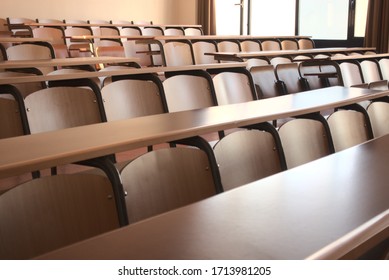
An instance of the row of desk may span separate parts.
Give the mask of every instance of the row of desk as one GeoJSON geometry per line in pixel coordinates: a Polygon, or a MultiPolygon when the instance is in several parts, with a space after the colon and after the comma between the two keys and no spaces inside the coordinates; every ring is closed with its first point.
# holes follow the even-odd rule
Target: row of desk
{"type": "MultiPolygon", "coordinates": [[[[173,66],[163,67],[148,67],[138,68],[120,69],[89,72],[88,71],[62,74],[50,75],[24,76],[0,78],[0,84],[9,84],[35,82],[41,82],[59,80],[63,80],[87,78],[105,77],[109,76],[141,74],[156,73],[189,71],[196,70],[219,69],[224,69],[240,67],[246,67],[246,63],[243,62],[239,63],[234,62],[232,63],[222,63],[193,65],[173,66]]],[[[0,69],[16,69],[32,67],[56,67],[73,66],[99,64],[124,64],[138,61],[138,58],[124,57],[82,57],[78,58],[53,59],[41,60],[20,60],[4,61],[0,62],[0,69]]]]}
{"type": "Polygon", "coordinates": [[[76,66],[82,65],[105,64],[124,64],[134,62],[138,62],[139,59],[131,57],[110,57],[85,57],[63,58],[46,59],[36,60],[10,60],[0,61],[0,69],[15,69],[47,67],[54,67],[61,66],[59,67],[76,66]]]}
{"type": "Polygon", "coordinates": [[[51,22],[27,22],[19,24],[11,24],[11,26],[19,26],[42,27],[71,27],[75,26],[80,27],[142,27],[159,28],[157,27],[164,28],[202,28],[202,25],[192,24],[179,24],[181,25],[175,24],[147,24],[119,23],[81,23],[51,22]]]}
{"type": "MultiPolygon", "coordinates": [[[[347,55],[351,54],[369,52],[375,52],[376,48],[366,47],[362,47],[344,48],[341,47],[337,48],[316,48],[310,49],[288,50],[261,51],[245,52],[206,52],[205,55],[213,56],[214,59],[218,61],[235,61],[242,62],[254,58],[268,58],[284,56],[290,56],[294,57],[308,55],[314,56],[319,54],[328,55],[328,60],[346,59],[345,58],[331,57],[334,54],[343,54],[347,55]]],[[[134,40],[138,43],[145,44],[151,44],[167,40],[187,40],[191,41],[202,40],[213,40],[212,38],[223,40],[223,36],[111,36],[79,35],[81,36],[70,36],[66,38],[76,41],[88,41],[92,45],[91,49],[94,49],[92,41],[95,39],[107,39],[111,40],[115,39],[119,40],[121,39],[134,40]]],[[[0,43],[11,43],[34,42],[44,41],[51,42],[50,38],[6,38],[0,38],[0,43]]],[[[258,38],[253,36],[239,36],[242,40],[256,38],[258,38]]],[[[375,54],[378,58],[387,57],[389,54],[375,54]]],[[[232,36],[225,36],[226,40],[232,36]]],[[[366,55],[367,58],[372,55],[366,55]]]]}
{"type": "MultiPolygon", "coordinates": [[[[128,35],[130,36],[122,35],[75,35],[73,36],[65,36],[65,38],[77,40],[89,40],[91,41],[95,39],[111,39],[109,40],[118,39],[141,40],[154,40],[158,41],[173,40],[185,40],[196,41],[201,40],[210,41],[233,40],[263,40],[268,39],[272,40],[281,39],[306,39],[310,37],[306,36],[256,36],[248,35],[226,36],[212,35],[190,36],[192,35],[174,36],[165,35],[161,36],[141,35],[128,35]]],[[[0,37],[0,42],[7,43],[15,43],[33,41],[50,41],[50,38],[37,38],[15,37],[10,37],[0,37]]]]}
{"type": "Polygon", "coordinates": [[[332,87],[244,103],[212,107],[196,110],[157,115],[85,126],[0,140],[0,178],[3,178],[53,166],[75,162],[161,143],[198,135],[203,135],[209,133],[257,123],[315,112],[359,102],[388,95],[388,92],[374,91],[356,88],[332,87]],[[48,145],[44,143],[57,143],[54,145],[48,145]],[[63,139],[73,139],[68,141],[63,139]]]}
{"type": "MultiPolygon", "coordinates": [[[[389,154],[388,135],[365,144],[214,197],[160,216],[118,230],[43,256],[48,259],[261,259],[343,258],[359,256],[386,239],[388,235],[388,197],[386,164],[389,154]]],[[[213,107],[190,111],[164,114],[73,128],[0,140],[0,179],[54,166],[71,163],[138,148],[197,135],[324,110],[385,96],[389,93],[355,88],[332,87],[246,103],[213,107]]],[[[133,74],[151,69],[130,69],[120,73],[133,74]]],[[[42,76],[38,79],[64,79],[69,77],[42,76]]],[[[0,83],[11,83],[9,79],[0,83]]]]}
{"type": "Polygon", "coordinates": [[[252,183],[182,208],[155,217],[43,255],[37,259],[169,259],[173,260],[180,259],[248,259],[326,259],[357,258],[375,247],[385,243],[388,250],[389,222],[389,194],[387,168],[387,161],[389,157],[389,134],[380,138],[307,164],[252,183]]]}
{"type": "Polygon", "coordinates": [[[64,29],[73,27],[90,29],[107,28],[115,29],[130,28],[146,29],[151,28],[160,30],[163,34],[163,30],[172,29],[177,29],[181,30],[183,35],[185,29],[191,29],[196,30],[196,34],[203,34],[202,25],[192,24],[152,24],[148,23],[140,24],[135,24],[128,22],[121,21],[120,23],[96,23],[98,22],[88,23],[87,21],[83,22],[79,22],[32,22],[16,23],[6,24],[10,30],[14,29],[19,30],[25,30],[31,32],[32,29],[37,28],[43,27],[54,28],[60,28],[64,29]]]}
{"type": "MultiPolygon", "coordinates": [[[[343,54],[348,54],[358,52],[362,52],[375,51],[375,48],[365,47],[361,47],[345,48],[339,47],[341,48],[319,48],[311,49],[289,50],[263,51],[255,52],[208,52],[204,54],[213,56],[215,60],[232,61],[244,61],[248,59],[255,58],[271,57],[286,56],[314,55],[321,54],[328,55],[340,53],[343,54]]],[[[336,59],[335,57],[333,58],[330,57],[329,59],[336,59]]]]}

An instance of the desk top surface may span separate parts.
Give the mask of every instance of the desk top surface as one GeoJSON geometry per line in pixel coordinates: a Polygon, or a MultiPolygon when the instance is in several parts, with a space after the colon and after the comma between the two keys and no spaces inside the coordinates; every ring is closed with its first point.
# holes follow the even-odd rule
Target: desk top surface
{"type": "Polygon", "coordinates": [[[83,40],[102,39],[115,39],[142,40],[147,40],[154,39],[154,36],[136,35],[91,35],[76,35],[72,36],[65,36],[65,38],[68,38],[74,40],[83,40]]]}
{"type": "MultiPolygon", "coordinates": [[[[356,229],[367,224],[371,227],[375,226],[371,221],[389,210],[389,196],[387,164],[389,156],[389,134],[382,137],[363,144],[266,178],[202,201],[90,239],[41,256],[42,259],[301,259],[308,258],[325,247],[343,238],[356,229]]],[[[333,254],[331,258],[341,258],[345,252],[341,250],[338,254],[333,254]]],[[[347,251],[361,244],[354,242],[347,251]]],[[[386,228],[389,220],[386,214],[386,228]]]]}
{"type": "Polygon", "coordinates": [[[362,51],[375,51],[375,48],[356,47],[354,48],[318,48],[310,49],[288,50],[279,50],[269,51],[247,52],[214,52],[204,53],[207,55],[220,56],[229,57],[245,58],[264,57],[271,56],[294,55],[312,54],[331,53],[346,53],[362,51]]]}
{"type": "Polygon", "coordinates": [[[40,23],[32,22],[30,23],[25,23],[22,25],[33,26],[37,26],[56,27],[60,26],[65,27],[73,27],[71,26],[78,27],[152,27],[156,27],[156,28],[160,27],[175,28],[173,27],[194,28],[201,28],[201,25],[184,24],[180,25],[174,24],[147,24],[115,23],[64,23],[60,22],[56,23],[40,23]]]}
{"type": "MultiPolygon", "coordinates": [[[[107,77],[107,76],[124,75],[144,74],[153,73],[160,73],[176,71],[178,72],[181,71],[204,70],[209,69],[223,69],[239,67],[246,67],[246,63],[242,62],[236,63],[225,63],[203,64],[193,65],[177,66],[155,67],[132,68],[126,69],[121,69],[97,71],[90,72],[86,71],[81,72],[51,75],[28,76],[10,77],[2,78],[0,75],[0,85],[5,84],[25,83],[32,82],[37,82],[59,80],[75,79],[84,78],[107,77]]],[[[19,68],[29,67],[36,66],[34,67],[40,66],[31,61],[25,64],[21,60],[17,67],[14,65],[14,68],[19,68]]],[[[137,60],[128,59],[124,62],[136,61],[137,60]]],[[[2,64],[0,63],[0,69],[2,64]]],[[[102,62],[105,63],[110,63],[108,62],[102,62]]],[[[89,63],[87,59],[86,62],[89,63]]],[[[110,62],[113,63],[114,61],[110,62]]]]}
{"type": "Polygon", "coordinates": [[[36,67],[55,66],[70,66],[81,65],[105,63],[121,63],[136,62],[140,60],[138,58],[130,57],[111,57],[105,56],[103,57],[84,57],[62,58],[49,59],[29,60],[9,60],[0,62],[0,68],[4,69],[7,68],[11,69],[20,68],[36,67]]]}
{"type": "Polygon", "coordinates": [[[333,61],[340,61],[355,60],[359,60],[374,59],[387,58],[389,57],[389,53],[379,53],[381,54],[363,55],[352,55],[336,57],[331,57],[330,60],[333,61]]]}
{"type": "Polygon", "coordinates": [[[156,115],[71,128],[50,132],[17,137],[0,140],[0,178],[7,177],[62,164],[70,163],[123,151],[139,148],[184,138],[266,121],[320,111],[340,106],[388,95],[388,91],[384,92],[355,88],[331,87],[250,102],[212,107],[196,110],[156,115]],[[47,145],[47,143],[55,143],[55,145],[47,145]]]}
{"type": "Polygon", "coordinates": [[[160,40],[181,40],[185,39],[190,40],[240,40],[246,40],[275,39],[291,39],[289,38],[295,39],[310,38],[310,36],[266,36],[244,35],[201,35],[195,36],[191,35],[179,36],[170,36],[164,35],[166,36],[157,36],[153,39],[160,40]]]}
{"type": "Polygon", "coordinates": [[[17,43],[34,42],[43,42],[41,41],[49,42],[53,40],[50,38],[35,38],[17,37],[0,37],[0,43],[17,43]]]}

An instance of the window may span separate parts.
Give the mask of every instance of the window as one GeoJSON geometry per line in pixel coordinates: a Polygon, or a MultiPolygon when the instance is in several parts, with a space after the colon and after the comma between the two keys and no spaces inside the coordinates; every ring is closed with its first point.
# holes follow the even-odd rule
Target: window
{"type": "Polygon", "coordinates": [[[364,37],[365,31],[368,4],[368,0],[299,0],[299,29],[298,31],[299,35],[311,35],[314,39],[335,40],[351,40],[357,37],[364,37]]]}
{"type": "Polygon", "coordinates": [[[240,35],[241,20],[240,9],[241,6],[236,4],[239,0],[216,0],[216,29],[218,35],[240,35]]]}
{"type": "Polygon", "coordinates": [[[311,36],[315,39],[323,39],[346,40],[348,32],[348,22],[349,0],[299,0],[299,35],[311,36]]]}
{"type": "Polygon", "coordinates": [[[216,0],[216,29],[218,35],[230,35],[247,34],[263,36],[282,36],[295,35],[296,0],[240,0],[216,0]]]}
{"type": "Polygon", "coordinates": [[[248,34],[262,36],[279,36],[300,35],[311,36],[316,41],[329,41],[332,46],[339,45],[344,46],[361,45],[365,32],[368,0],[256,0],[216,0],[216,27],[218,35],[229,35],[248,34]]]}
{"type": "Polygon", "coordinates": [[[295,34],[295,27],[296,5],[295,0],[274,0],[270,1],[264,0],[251,0],[251,22],[250,20],[251,28],[251,35],[272,36],[289,36],[295,34]]]}
{"type": "Polygon", "coordinates": [[[369,0],[359,0],[356,2],[355,11],[355,18],[354,33],[354,37],[363,37],[365,36],[366,22],[368,7],[369,0]]]}

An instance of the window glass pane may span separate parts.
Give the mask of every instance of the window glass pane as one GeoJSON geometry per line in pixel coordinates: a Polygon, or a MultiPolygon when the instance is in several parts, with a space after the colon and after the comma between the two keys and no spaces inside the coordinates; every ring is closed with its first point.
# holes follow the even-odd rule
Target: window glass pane
{"type": "Polygon", "coordinates": [[[313,39],[328,39],[345,40],[347,39],[348,19],[348,14],[349,0],[300,0],[299,5],[299,35],[312,36],[313,39]]]}
{"type": "Polygon", "coordinates": [[[296,4],[296,0],[252,0],[251,7],[251,35],[268,36],[289,36],[295,34],[295,24],[296,4]]]}
{"type": "Polygon", "coordinates": [[[357,0],[356,3],[355,17],[355,21],[354,36],[357,37],[364,37],[365,35],[366,22],[368,5],[369,0],[357,0]]]}
{"type": "Polygon", "coordinates": [[[216,33],[219,35],[239,35],[240,31],[240,6],[235,4],[239,3],[239,0],[216,0],[216,33]]]}

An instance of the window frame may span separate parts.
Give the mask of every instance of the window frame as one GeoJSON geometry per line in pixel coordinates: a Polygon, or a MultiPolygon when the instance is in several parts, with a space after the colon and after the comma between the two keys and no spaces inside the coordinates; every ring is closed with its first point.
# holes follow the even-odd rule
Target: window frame
{"type": "MultiPolygon", "coordinates": [[[[316,47],[356,47],[363,46],[364,37],[355,37],[354,34],[355,23],[356,3],[357,0],[348,0],[348,18],[347,37],[345,40],[329,39],[317,39],[313,38],[316,47]]],[[[250,35],[252,30],[251,25],[251,18],[255,15],[252,9],[252,0],[237,0],[238,3],[236,5],[241,5],[240,14],[240,34],[246,33],[250,35]],[[248,7],[244,8],[245,4],[248,7]]],[[[299,17],[300,13],[299,8],[300,4],[300,0],[295,0],[295,32],[294,30],[295,35],[299,35],[299,17]]]]}
{"type": "MultiPolygon", "coordinates": [[[[349,0],[348,11],[348,18],[347,37],[345,40],[327,39],[326,40],[322,39],[313,39],[316,47],[324,47],[322,48],[329,47],[358,47],[363,46],[364,37],[355,37],[354,34],[355,22],[356,2],[357,0],[349,0]]],[[[299,6],[300,0],[296,0],[296,6],[295,29],[295,34],[299,36],[299,6]]]]}

